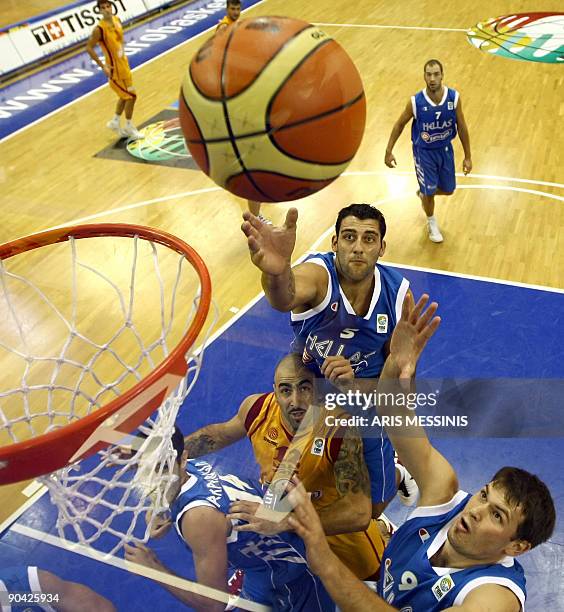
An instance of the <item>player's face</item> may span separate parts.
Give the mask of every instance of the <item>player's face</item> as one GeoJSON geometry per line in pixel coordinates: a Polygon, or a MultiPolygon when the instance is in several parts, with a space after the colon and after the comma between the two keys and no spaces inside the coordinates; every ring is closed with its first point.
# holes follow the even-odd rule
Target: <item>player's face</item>
{"type": "Polygon", "coordinates": [[[379,222],[374,219],[361,220],[353,216],[343,218],[338,237],[333,236],[332,247],[336,254],[337,268],[348,280],[360,282],[373,274],[375,264],[385,251],[385,243],[381,238],[379,222]]]}
{"type": "Polygon", "coordinates": [[[433,92],[440,91],[442,84],[443,75],[440,67],[436,64],[429,64],[425,69],[424,76],[427,87],[429,91],[433,92]]]}
{"type": "Polygon", "coordinates": [[[100,13],[103,17],[107,18],[112,16],[112,6],[110,2],[103,2],[99,7],[100,13]]]}
{"type": "Polygon", "coordinates": [[[293,432],[297,430],[313,400],[313,376],[306,370],[302,368],[295,368],[293,364],[286,364],[279,367],[276,373],[274,386],[275,396],[281,408],[284,419],[293,432]]]}
{"type": "Polygon", "coordinates": [[[456,552],[470,559],[486,562],[496,562],[508,555],[520,554],[520,540],[515,540],[515,535],[523,517],[520,509],[508,504],[501,488],[489,483],[471,498],[464,510],[459,515],[448,531],[448,540],[456,552]]]}
{"type": "Polygon", "coordinates": [[[241,10],[241,6],[239,5],[231,5],[231,4],[227,6],[227,14],[230,19],[234,21],[237,21],[240,15],[241,10]]]}

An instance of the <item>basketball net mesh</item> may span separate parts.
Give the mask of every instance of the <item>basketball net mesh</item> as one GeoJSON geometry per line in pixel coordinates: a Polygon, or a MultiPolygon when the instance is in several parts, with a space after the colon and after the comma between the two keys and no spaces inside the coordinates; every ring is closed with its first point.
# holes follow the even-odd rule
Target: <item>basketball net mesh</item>
{"type": "MultiPolygon", "coordinates": [[[[74,240],[29,252],[0,263],[0,300],[5,316],[0,325],[0,365],[11,374],[2,376],[4,389],[7,381],[11,387],[0,393],[0,440],[2,445],[26,440],[62,427],[88,415],[122,394],[152,371],[170,354],[186,332],[197,310],[200,294],[200,283],[195,270],[185,258],[169,248],[135,236],[131,238],[105,238],[74,240]],[[52,286],[54,274],[46,275],[45,260],[49,269],[56,270],[56,262],[65,260],[63,279],[52,286]],[[78,244],[88,243],[86,260],[80,260],[78,253],[78,244]],[[152,305],[157,314],[150,318],[152,305]]],[[[166,511],[175,493],[177,477],[172,474],[175,457],[171,439],[179,407],[198,379],[203,352],[190,351],[186,356],[189,371],[176,389],[130,438],[136,447],[129,455],[122,451],[128,437],[100,452],[40,479],[48,488],[52,501],[58,508],[57,526],[60,536],[68,541],[91,545],[113,555],[128,541],[147,542],[154,517],[166,511]]]]}

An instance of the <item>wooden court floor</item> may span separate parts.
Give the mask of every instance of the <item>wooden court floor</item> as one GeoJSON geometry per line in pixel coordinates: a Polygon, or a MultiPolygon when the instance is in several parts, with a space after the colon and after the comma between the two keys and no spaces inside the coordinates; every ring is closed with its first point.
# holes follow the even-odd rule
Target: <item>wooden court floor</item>
{"type": "MultiPolygon", "coordinates": [[[[297,203],[299,216],[295,258],[302,256],[333,223],[339,208],[356,200],[376,203],[388,221],[387,249],[384,261],[556,288],[564,287],[564,115],[562,66],[514,61],[487,55],[469,45],[464,30],[491,16],[538,10],[537,3],[524,0],[511,2],[477,0],[473,3],[408,0],[401,3],[367,0],[352,3],[319,1],[304,4],[295,0],[267,0],[245,15],[284,14],[317,23],[344,46],[354,60],[362,76],[368,101],[368,116],[365,138],[347,174],[320,193],[297,203]],[[417,198],[408,128],[394,147],[399,167],[389,171],[382,161],[391,127],[412,94],[423,87],[423,62],[430,57],[441,59],[445,67],[445,84],[459,90],[470,132],[474,168],[471,176],[458,178],[460,187],[448,202],[439,200],[437,214],[446,242],[433,245],[426,237],[423,215],[417,198]]],[[[0,235],[1,242],[88,217],[91,221],[135,223],[161,228],[186,240],[201,254],[210,269],[214,297],[219,309],[219,325],[224,324],[260,291],[259,274],[251,264],[239,226],[245,203],[226,192],[191,193],[214,186],[203,173],[94,158],[95,153],[107,146],[113,136],[104,126],[113,113],[114,94],[106,87],[1,143],[0,202],[3,213],[0,235]]],[[[168,106],[177,96],[180,80],[194,52],[210,34],[206,33],[133,72],[139,98],[134,119],[140,124],[168,106]]],[[[2,516],[6,516],[25,499],[11,487],[2,492],[2,516]]],[[[11,2],[10,22],[32,15],[34,3],[11,2]]],[[[281,223],[290,204],[264,206],[264,214],[281,223]]],[[[558,0],[549,0],[542,6],[545,11],[562,9],[558,0]]],[[[461,172],[462,148],[456,141],[457,170],[461,172]]],[[[41,10],[53,8],[44,1],[41,10]]],[[[62,270],[52,269],[55,278],[62,270]]],[[[328,237],[321,248],[330,246],[328,237]]]]}

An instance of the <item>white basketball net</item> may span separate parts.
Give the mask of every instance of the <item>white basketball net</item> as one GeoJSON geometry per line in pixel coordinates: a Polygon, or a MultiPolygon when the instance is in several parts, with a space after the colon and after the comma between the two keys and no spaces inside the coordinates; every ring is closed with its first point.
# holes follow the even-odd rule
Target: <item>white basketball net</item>
{"type": "MultiPolygon", "coordinates": [[[[0,446],[26,440],[76,421],[107,404],[153,371],[179,343],[194,317],[201,289],[196,271],[186,259],[168,247],[138,238],[87,238],[49,246],[0,262],[0,307],[5,315],[0,323],[0,433],[0,446]]],[[[201,365],[202,352],[191,351],[186,357],[189,373],[179,386],[140,428],[142,439],[140,450],[127,457],[115,446],[41,479],[58,509],[57,527],[61,536],[72,542],[92,545],[113,555],[129,540],[147,542],[153,517],[167,510],[176,479],[172,472],[175,455],[171,441],[178,409],[196,381],[201,365]]]]}

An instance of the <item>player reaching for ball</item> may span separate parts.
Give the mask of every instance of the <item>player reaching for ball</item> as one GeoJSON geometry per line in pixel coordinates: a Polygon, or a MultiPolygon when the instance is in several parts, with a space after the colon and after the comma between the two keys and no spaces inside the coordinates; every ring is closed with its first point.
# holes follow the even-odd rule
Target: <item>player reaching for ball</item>
{"type": "Polygon", "coordinates": [[[454,156],[452,141],[458,132],[464,150],[463,173],[468,174],[472,169],[472,165],[469,134],[458,92],[442,85],[443,68],[441,63],[434,58],[425,62],[424,73],[426,88],[411,98],[403,112],[393,127],[385,153],[385,164],[392,169],[397,164],[392,150],[407,123],[412,119],[412,134],[413,152],[416,174],[419,185],[418,195],[426,215],[429,239],[436,243],[442,242],[443,238],[434,215],[435,203],[435,195],[451,195],[456,187],[454,156]]]}
{"type": "Polygon", "coordinates": [[[131,121],[137,96],[133,83],[128,60],[124,53],[123,38],[123,29],[120,20],[112,14],[112,3],[108,0],[97,0],[97,6],[102,16],[97,26],[94,28],[87,44],[87,51],[91,58],[103,71],[108,78],[110,87],[115,91],[119,98],[116,106],[114,118],[107,123],[107,127],[118,133],[120,137],[126,137],[132,139],[139,139],[141,135],[131,121]],[[105,57],[104,64],[99,58],[95,51],[97,44],[101,47],[105,57]],[[120,124],[121,115],[125,109],[126,125],[121,129],[120,124]]]}
{"type": "MultiPolygon", "coordinates": [[[[334,383],[349,378],[375,378],[379,376],[388,352],[390,338],[399,319],[404,298],[409,292],[409,281],[393,269],[377,263],[385,251],[386,223],[381,211],[367,204],[352,204],[339,211],[332,241],[332,252],[311,254],[303,263],[291,268],[291,259],[296,237],[297,209],[289,209],[284,227],[266,227],[250,214],[245,212],[242,230],[246,236],[252,261],[262,273],[262,283],[267,299],[275,309],[291,313],[291,323],[295,337],[292,348],[299,353],[307,366],[334,383]]],[[[400,486],[400,499],[407,505],[414,504],[416,488],[408,472],[399,464],[395,469],[392,445],[381,430],[381,435],[364,439],[364,457],[371,479],[372,517],[377,518],[400,486]]]]}

